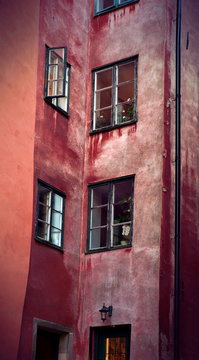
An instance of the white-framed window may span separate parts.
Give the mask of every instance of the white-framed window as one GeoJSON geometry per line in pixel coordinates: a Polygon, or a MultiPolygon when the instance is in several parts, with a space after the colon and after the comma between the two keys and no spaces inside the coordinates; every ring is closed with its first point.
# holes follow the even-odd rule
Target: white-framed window
{"type": "Polygon", "coordinates": [[[67,63],[67,47],[57,47],[51,48],[46,45],[45,69],[44,86],[44,100],[68,116],[69,104],[69,98],[70,76],[70,69],[71,67],[69,63],[67,63]]]}
{"type": "Polygon", "coordinates": [[[92,117],[92,127],[91,131],[106,129],[129,124],[137,121],[137,57],[135,57],[130,59],[105,66],[93,70],[93,94],[92,117]]]}
{"type": "Polygon", "coordinates": [[[36,224],[35,239],[58,248],[63,248],[63,234],[64,222],[65,200],[65,194],[61,192],[53,187],[40,180],[38,181],[37,202],[36,224]]]}
{"type": "Polygon", "coordinates": [[[87,251],[105,250],[109,249],[118,248],[122,246],[129,246],[132,242],[133,220],[133,205],[134,183],[134,176],[129,176],[122,178],[120,178],[89,185],[88,218],[88,234],[87,251]]]}

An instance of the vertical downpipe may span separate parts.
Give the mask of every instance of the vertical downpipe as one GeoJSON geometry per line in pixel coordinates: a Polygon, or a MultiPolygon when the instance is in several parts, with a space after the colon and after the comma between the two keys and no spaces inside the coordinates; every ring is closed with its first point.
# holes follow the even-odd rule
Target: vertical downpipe
{"type": "Polygon", "coordinates": [[[177,0],[177,12],[176,35],[176,163],[175,186],[175,293],[174,316],[174,360],[179,360],[180,358],[179,334],[180,322],[180,209],[181,201],[180,203],[181,183],[181,20],[182,0],[177,0]]]}

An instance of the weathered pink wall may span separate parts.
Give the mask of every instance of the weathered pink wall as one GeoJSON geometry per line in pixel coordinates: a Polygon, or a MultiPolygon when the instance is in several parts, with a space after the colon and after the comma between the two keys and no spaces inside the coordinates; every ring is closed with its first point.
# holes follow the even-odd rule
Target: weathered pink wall
{"type": "Polygon", "coordinates": [[[84,148],[85,113],[86,103],[87,81],[88,25],[88,1],[82,0],[77,2],[73,1],[41,0],[40,13],[38,75],[35,141],[34,172],[34,196],[32,237],[30,270],[25,304],[19,354],[19,359],[29,359],[31,355],[33,327],[33,321],[34,317],[64,325],[75,329],[78,313],[78,300],[79,263],[81,223],[82,184],[83,170],[84,148]],[[43,180],[66,193],[64,232],[64,253],[38,242],[34,239],[37,186],[37,178],[43,180]],[[43,87],[45,56],[45,43],[50,47],[68,46],[68,61],[71,65],[71,79],[69,109],[69,118],[61,114],[43,101],[43,87]]]}
{"type": "Polygon", "coordinates": [[[1,53],[0,62],[1,66],[0,77],[1,125],[0,140],[0,157],[1,175],[0,179],[1,203],[0,211],[1,225],[0,258],[0,325],[0,359],[5,360],[16,360],[21,323],[29,266],[30,243],[32,223],[33,175],[34,130],[35,126],[36,93],[38,43],[39,1],[31,0],[8,1],[2,0],[1,4],[0,17],[0,45],[1,53]]]}
{"type": "MultiPolygon", "coordinates": [[[[171,0],[144,0],[94,18],[94,1],[52,0],[41,0],[39,31],[39,47],[37,85],[34,172],[33,220],[30,271],[26,296],[18,359],[30,359],[32,344],[33,316],[74,328],[74,360],[88,359],[89,345],[89,327],[124,324],[132,324],[130,360],[173,359],[173,264],[174,240],[175,106],[175,46],[176,4],[171,0]],[[86,246],[88,183],[130,174],[135,174],[134,221],[133,248],[85,255],[86,246]],[[138,54],[138,124],[99,134],[90,135],[92,82],[91,75],[92,68],[123,59],[138,54]],[[64,240],[64,253],[34,241],[37,182],[38,177],[66,193],[66,206],[64,240]],[[68,46],[68,60],[71,64],[71,78],[69,119],[57,112],[43,101],[43,87],[45,44],[49,46],[68,46]],[[99,310],[104,302],[113,305],[113,317],[102,325],[99,310]]],[[[197,146],[198,90],[196,81],[198,50],[194,33],[198,33],[197,14],[190,11],[198,6],[194,1],[191,8],[186,0],[183,5],[182,68],[182,235],[182,268],[181,275],[185,290],[181,302],[181,341],[182,359],[191,360],[197,358],[198,313],[197,309],[198,289],[195,276],[198,269],[197,252],[198,230],[197,224],[198,204],[198,163],[197,146]],[[190,30],[190,48],[185,50],[186,32],[190,30]]],[[[15,283],[15,278],[8,280],[17,295],[16,287],[21,289],[19,302],[22,307],[27,274],[30,231],[28,225],[32,218],[32,198],[24,195],[23,187],[29,187],[27,192],[30,196],[32,189],[33,160],[27,149],[33,149],[33,135],[35,96],[33,92],[36,79],[36,66],[37,50],[34,54],[27,52],[27,63],[34,62],[30,89],[26,92],[25,110],[30,109],[25,118],[30,126],[24,121],[21,137],[17,140],[27,148],[21,149],[19,165],[10,155],[12,161],[5,163],[4,167],[14,182],[9,207],[3,209],[2,219],[6,217],[5,224],[9,226],[8,210],[16,203],[16,209],[21,208],[16,201],[28,201],[23,216],[16,211],[16,216],[21,222],[16,224],[14,240],[10,249],[5,245],[3,255],[12,271],[16,269],[13,264],[15,246],[22,243],[21,230],[27,225],[26,243],[23,247],[26,263],[19,269],[24,271],[15,283]],[[17,186],[19,190],[16,194],[13,170],[18,165],[23,166],[19,173],[20,184],[26,180],[25,186],[17,186]],[[26,96],[30,91],[33,97],[26,96]],[[24,144],[24,137],[29,142],[24,144]]],[[[7,101],[11,116],[5,110],[5,131],[9,123],[10,151],[14,132],[12,119],[16,117],[16,107],[10,109],[11,96],[7,101]]],[[[24,90],[15,86],[10,85],[16,102],[20,101],[17,93],[24,90]]],[[[5,298],[10,290],[7,280],[5,298]]],[[[1,145],[7,150],[4,136],[1,145]]],[[[30,38],[33,42],[32,32],[37,33],[32,28],[30,38]]],[[[16,315],[11,318],[7,315],[9,324],[16,315]]],[[[17,339],[14,344],[17,350],[17,339]]],[[[17,56],[21,59],[21,51],[17,56]]]]}
{"type": "Polygon", "coordinates": [[[199,48],[198,40],[199,28],[199,9],[198,2],[194,0],[191,1],[185,0],[182,3],[182,40],[181,44],[182,52],[182,80],[181,84],[182,90],[182,110],[181,114],[182,122],[182,151],[181,155],[182,161],[182,192],[181,215],[181,282],[180,286],[181,290],[180,313],[180,344],[181,358],[184,360],[194,360],[198,358],[199,313],[198,307],[199,289],[199,284],[198,280],[199,272],[199,173],[199,149],[198,145],[199,133],[199,48]],[[187,32],[189,32],[189,45],[187,49],[187,32]]]}
{"type": "Polygon", "coordinates": [[[91,7],[90,50],[89,55],[90,87],[88,92],[87,117],[83,211],[83,225],[81,251],[81,277],[79,301],[81,312],[79,324],[81,351],[77,351],[76,359],[87,359],[88,349],[89,326],[101,326],[123,324],[132,324],[131,347],[131,359],[148,360],[158,359],[159,353],[159,270],[162,203],[162,167],[164,112],[165,35],[167,35],[165,12],[165,6],[163,1],[141,1],[133,5],[130,5],[109,13],[93,18],[93,7],[91,7]],[[132,248],[85,255],[86,243],[87,203],[87,183],[123,176],[135,173],[134,220],[134,231],[132,248]],[[139,54],[138,65],[138,124],[129,126],[104,133],[89,136],[90,124],[91,92],[91,68],[130,57],[139,54]],[[100,318],[99,310],[104,302],[113,305],[113,317],[103,324],[100,318]]]}
{"type": "Polygon", "coordinates": [[[163,161],[162,182],[162,207],[161,228],[160,251],[159,291],[159,359],[173,360],[174,356],[174,304],[174,261],[175,241],[174,237],[175,231],[175,141],[176,103],[175,99],[176,89],[176,80],[175,76],[176,70],[176,11],[177,3],[172,0],[167,0],[165,3],[165,30],[164,53],[164,102],[163,106],[164,112],[163,137],[163,148],[162,157],[163,161]]]}

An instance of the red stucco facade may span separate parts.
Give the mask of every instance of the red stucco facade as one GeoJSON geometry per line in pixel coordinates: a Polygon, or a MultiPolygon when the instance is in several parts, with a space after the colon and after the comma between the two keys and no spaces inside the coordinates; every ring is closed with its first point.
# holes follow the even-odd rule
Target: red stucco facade
{"type": "MultiPolygon", "coordinates": [[[[1,262],[1,321],[2,325],[0,356],[2,360],[34,360],[33,351],[35,338],[34,318],[66,327],[73,333],[72,350],[67,354],[59,355],[59,359],[87,360],[93,358],[95,344],[91,337],[91,329],[125,326],[131,325],[130,348],[129,360],[174,360],[175,205],[175,194],[176,66],[176,23],[177,1],[141,0],[94,17],[94,0],[45,0],[25,2],[21,0],[14,12],[14,4],[3,4],[1,30],[9,29],[0,42],[6,56],[1,59],[2,102],[3,106],[1,132],[2,162],[1,193],[3,201],[1,217],[2,221],[1,262]],[[105,251],[87,252],[88,184],[118,178],[135,174],[134,193],[134,212],[132,246],[105,251]],[[120,61],[138,55],[138,68],[137,99],[138,121],[133,124],[103,132],[91,133],[92,85],[92,69],[120,61]],[[66,194],[64,225],[64,245],[61,251],[35,240],[35,233],[38,178],[66,194]],[[68,118],[43,100],[45,57],[45,45],[52,47],[67,46],[67,60],[71,65],[69,109],[68,118]],[[101,321],[99,310],[104,304],[113,306],[113,315],[104,322],[101,321]]],[[[198,162],[198,46],[197,42],[198,26],[198,7],[195,1],[182,0],[181,73],[181,225],[180,242],[181,246],[180,267],[180,360],[196,360],[198,355],[198,315],[197,302],[199,291],[197,282],[198,266],[198,185],[199,181],[198,162]]]]}
{"type": "Polygon", "coordinates": [[[30,243],[32,228],[33,175],[34,171],[34,141],[37,77],[39,18],[39,1],[28,1],[21,0],[17,2],[9,0],[9,4],[5,1],[1,2],[0,20],[1,72],[0,78],[1,108],[0,155],[1,159],[1,177],[0,181],[1,189],[1,231],[0,254],[0,321],[1,325],[0,336],[0,358],[5,360],[16,359],[18,349],[23,308],[29,269],[30,243]]]}

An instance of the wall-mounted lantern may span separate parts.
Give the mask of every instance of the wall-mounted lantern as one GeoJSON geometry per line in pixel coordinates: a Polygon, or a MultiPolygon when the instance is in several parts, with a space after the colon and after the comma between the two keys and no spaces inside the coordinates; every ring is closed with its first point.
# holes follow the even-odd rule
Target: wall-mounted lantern
{"type": "Polygon", "coordinates": [[[106,316],[108,312],[108,316],[112,316],[112,313],[113,307],[111,306],[106,307],[104,302],[103,306],[99,311],[101,314],[101,320],[104,321],[106,320],[106,316]]]}

